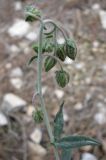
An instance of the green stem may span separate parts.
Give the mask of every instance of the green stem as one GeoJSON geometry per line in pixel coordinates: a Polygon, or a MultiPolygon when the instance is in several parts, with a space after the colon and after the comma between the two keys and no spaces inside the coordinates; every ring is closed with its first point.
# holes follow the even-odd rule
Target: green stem
{"type": "MultiPolygon", "coordinates": [[[[40,100],[41,106],[42,112],[43,110],[44,117],[44,121],[47,128],[48,133],[50,138],[51,143],[52,142],[54,141],[54,137],[52,133],[52,129],[51,128],[50,123],[47,112],[45,106],[44,100],[42,94],[42,84],[41,80],[42,72],[42,50],[43,36],[43,31],[44,25],[43,27],[43,22],[41,22],[40,30],[39,41],[38,57],[37,66],[37,85],[38,85],[37,87],[40,100]]],[[[58,151],[54,148],[54,152],[55,154],[56,160],[60,160],[59,159],[58,151]]]]}
{"type": "Polygon", "coordinates": [[[58,28],[58,29],[62,34],[65,40],[66,41],[69,36],[68,35],[67,31],[57,24],[52,20],[51,19],[50,19],[43,20],[44,24],[49,23],[50,23],[54,26],[58,28]]]}

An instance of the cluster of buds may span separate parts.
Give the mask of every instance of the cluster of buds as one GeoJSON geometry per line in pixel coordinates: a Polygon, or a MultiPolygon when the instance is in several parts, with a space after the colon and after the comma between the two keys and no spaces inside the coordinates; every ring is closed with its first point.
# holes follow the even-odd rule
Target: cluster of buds
{"type": "MultiPolygon", "coordinates": [[[[46,72],[50,71],[57,63],[58,62],[62,61],[63,62],[65,61],[66,57],[68,57],[74,61],[77,53],[77,48],[75,43],[71,38],[64,36],[64,42],[63,44],[59,44],[57,40],[57,36],[58,32],[57,31],[65,32],[60,29],[59,31],[59,26],[52,21],[52,24],[51,21],[48,21],[48,23],[51,23],[53,28],[51,31],[49,28],[49,32],[46,26],[44,22],[46,22],[42,20],[43,26],[43,41],[42,46],[39,46],[39,43],[34,43],[32,47],[36,54],[37,55],[31,58],[30,63],[32,59],[33,60],[38,57],[39,51],[39,47],[42,47],[42,52],[43,56],[47,56],[45,59],[44,66],[46,72]],[[48,53],[48,56],[47,55],[48,53]]],[[[69,74],[65,71],[63,69],[61,65],[61,69],[55,72],[56,76],[55,77],[57,82],[59,86],[63,88],[64,87],[68,84],[69,80],[69,74]]],[[[41,15],[40,11],[33,6],[28,6],[30,7],[26,9],[26,20],[31,22],[37,19],[39,20],[41,16],[41,15]]]]}

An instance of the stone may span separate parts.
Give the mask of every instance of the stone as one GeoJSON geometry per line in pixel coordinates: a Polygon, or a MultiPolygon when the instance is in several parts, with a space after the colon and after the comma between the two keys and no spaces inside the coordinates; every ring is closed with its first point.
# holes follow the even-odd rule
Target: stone
{"type": "Polygon", "coordinates": [[[21,19],[16,19],[14,23],[8,30],[8,34],[12,37],[16,37],[21,38],[25,36],[28,32],[30,30],[30,26],[29,23],[28,23],[21,19]]]}
{"type": "Polygon", "coordinates": [[[75,104],[74,108],[76,111],[80,111],[84,108],[83,107],[82,103],[78,102],[80,103],[75,104]]]}
{"type": "Polygon", "coordinates": [[[42,157],[43,155],[44,157],[47,153],[46,149],[40,145],[32,142],[30,141],[28,141],[28,146],[31,154],[37,155],[36,154],[42,157]]]}
{"type": "Polygon", "coordinates": [[[92,81],[91,77],[86,77],[85,79],[85,83],[88,84],[90,84],[92,81]]]}
{"type": "Polygon", "coordinates": [[[69,120],[69,118],[68,113],[67,115],[65,108],[63,111],[63,116],[64,122],[68,122],[69,120]]]}
{"type": "Polygon", "coordinates": [[[86,145],[88,146],[81,147],[80,150],[85,152],[89,152],[92,151],[93,147],[90,145],[86,145]]]}
{"type": "Polygon", "coordinates": [[[96,113],[94,116],[94,119],[96,122],[97,123],[100,125],[102,125],[106,123],[106,114],[105,114],[101,112],[100,113],[96,113]]]}
{"type": "Polygon", "coordinates": [[[21,109],[26,106],[27,102],[18,96],[12,93],[8,93],[4,95],[3,102],[1,107],[3,112],[6,113],[8,113],[12,111],[16,111],[21,109]]]}
{"type": "Polygon", "coordinates": [[[64,96],[64,92],[61,90],[58,89],[54,91],[54,93],[58,99],[60,99],[64,96]]]}
{"type": "Polygon", "coordinates": [[[5,115],[1,112],[0,113],[0,127],[3,126],[4,126],[8,125],[8,121],[5,115]]]}
{"type": "Polygon", "coordinates": [[[100,67],[105,71],[106,71],[106,64],[104,64],[100,67]]]}
{"type": "Polygon", "coordinates": [[[92,6],[92,10],[96,11],[100,10],[101,7],[100,7],[99,3],[94,3],[92,6]]]}
{"type": "Polygon", "coordinates": [[[85,64],[82,62],[81,63],[77,63],[75,64],[75,68],[79,70],[84,68],[85,64]]]}
{"type": "Polygon", "coordinates": [[[73,63],[73,61],[68,57],[66,57],[64,63],[64,64],[69,65],[73,63]]]}
{"type": "Polygon", "coordinates": [[[42,95],[44,95],[45,94],[47,90],[47,86],[43,86],[42,89],[42,95]]]}
{"type": "Polygon", "coordinates": [[[12,68],[12,64],[10,63],[8,63],[5,65],[6,69],[11,69],[12,68]]]}
{"type": "Polygon", "coordinates": [[[106,29],[106,11],[104,10],[100,10],[99,13],[101,24],[103,29],[106,29]]]}
{"type": "Polygon", "coordinates": [[[27,111],[27,115],[30,117],[32,117],[32,115],[35,110],[34,106],[30,105],[32,106],[28,106],[27,111]]]}
{"type": "Polygon", "coordinates": [[[82,156],[81,160],[97,160],[96,156],[90,153],[83,153],[82,156]]]}
{"type": "Polygon", "coordinates": [[[31,49],[29,47],[25,47],[24,50],[24,54],[28,55],[29,54],[31,53],[31,49]]]}
{"type": "Polygon", "coordinates": [[[98,48],[100,44],[97,40],[92,43],[93,48],[98,48]]]}
{"type": "MultiPolygon", "coordinates": [[[[19,46],[13,45],[15,44],[12,44],[9,49],[10,51],[10,52],[15,53],[19,53],[20,51],[21,50],[17,47],[19,46]]],[[[12,53],[10,53],[10,54],[11,54],[12,53]]]]}
{"type": "Polygon", "coordinates": [[[10,77],[13,77],[11,78],[16,77],[22,77],[23,75],[22,69],[19,67],[15,67],[17,68],[12,69],[10,73],[10,77]]]}
{"type": "Polygon", "coordinates": [[[88,102],[92,99],[93,95],[93,91],[92,93],[91,91],[87,93],[85,97],[85,101],[88,102]]]}
{"type": "Polygon", "coordinates": [[[33,32],[35,31],[28,33],[26,36],[27,39],[31,41],[36,41],[37,37],[38,37],[37,32],[33,32]]]}
{"type": "Polygon", "coordinates": [[[22,85],[23,85],[23,81],[19,78],[12,78],[11,77],[10,82],[13,86],[13,87],[17,89],[21,89],[22,85]]]}
{"type": "Polygon", "coordinates": [[[39,144],[41,142],[42,138],[42,133],[40,129],[39,128],[35,128],[35,130],[31,133],[30,138],[33,142],[39,144]]]}
{"type": "Polygon", "coordinates": [[[100,102],[99,101],[96,105],[97,109],[98,107],[99,112],[106,113],[106,108],[104,103],[100,102]]]}
{"type": "Polygon", "coordinates": [[[18,11],[22,10],[22,3],[20,1],[16,1],[14,4],[14,7],[16,11],[18,11]]]}
{"type": "Polygon", "coordinates": [[[60,38],[57,40],[58,44],[64,44],[65,40],[62,38],[60,38]]]}

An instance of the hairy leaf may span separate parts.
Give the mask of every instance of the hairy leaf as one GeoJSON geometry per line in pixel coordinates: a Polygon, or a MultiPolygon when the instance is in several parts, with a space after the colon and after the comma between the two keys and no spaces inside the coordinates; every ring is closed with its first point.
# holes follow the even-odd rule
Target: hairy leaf
{"type": "Polygon", "coordinates": [[[28,64],[29,65],[35,60],[37,59],[37,55],[33,56],[32,56],[29,61],[28,64]]]}
{"type": "MultiPolygon", "coordinates": [[[[37,53],[38,53],[38,49],[39,47],[38,43],[36,43],[32,45],[32,49],[37,53]]],[[[43,43],[42,52],[43,54],[45,51],[45,43],[43,43]]]]}
{"type": "Polygon", "coordinates": [[[88,145],[100,145],[100,142],[97,140],[93,138],[88,137],[79,135],[72,135],[74,136],[69,136],[62,138],[57,142],[56,141],[55,146],[60,148],[65,149],[77,148],[88,145]]]}
{"type": "Polygon", "coordinates": [[[57,140],[61,138],[61,135],[63,131],[64,120],[63,119],[63,111],[64,101],[60,106],[60,108],[56,115],[55,119],[54,120],[54,136],[55,140],[57,140]]]}
{"type": "Polygon", "coordinates": [[[38,43],[34,43],[32,46],[32,48],[37,54],[38,52],[38,43]]]}
{"type": "Polygon", "coordinates": [[[63,149],[61,155],[61,160],[71,160],[71,150],[69,149],[63,149]]]}

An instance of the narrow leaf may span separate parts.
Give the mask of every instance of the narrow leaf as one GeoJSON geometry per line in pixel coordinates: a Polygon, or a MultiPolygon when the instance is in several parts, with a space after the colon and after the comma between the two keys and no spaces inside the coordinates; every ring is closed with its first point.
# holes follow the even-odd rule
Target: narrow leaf
{"type": "Polygon", "coordinates": [[[96,145],[100,145],[100,142],[97,140],[93,138],[88,137],[79,135],[72,135],[74,136],[69,136],[62,138],[55,143],[55,146],[59,148],[65,149],[78,148],[83,146],[90,145],[95,146],[96,145]]]}
{"type": "Polygon", "coordinates": [[[51,35],[47,35],[46,38],[53,38],[53,34],[49,34],[51,35]]]}
{"type": "Polygon", "coordinates": [[[31,57],[28,63],[29,66],[33,61],[37,59],[37,55],[36,55],[32,57],[31,57]]]}
{"type": "Polygon", "coordinates": [[[63,131],[64,120],[63,119],[63,111],[64,101],[60,106],[60,108],[57,114],[56,115],[55,119],[54,120],[54,136],[55,140],[61,139],[60,138],[63,131]]]}
{"type": "Polygon", "coordinates": [[[69,149],[65,150],[67,149],[63,149],[61,155],[61,160],[71,160],[71,150],[67,150],[69,149]]]}

